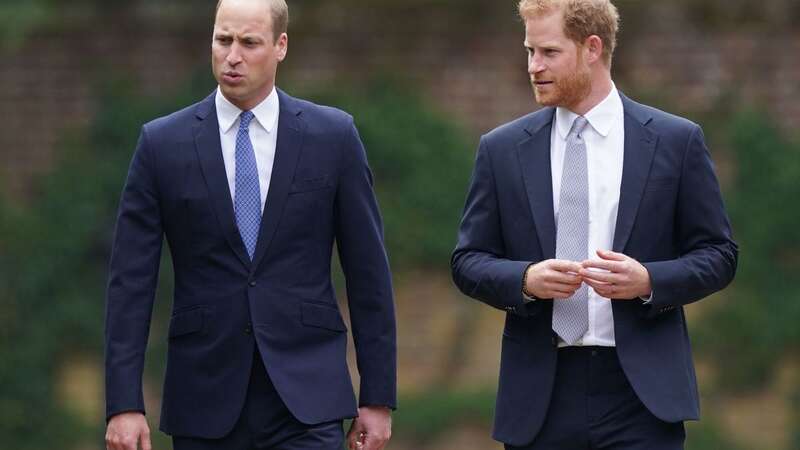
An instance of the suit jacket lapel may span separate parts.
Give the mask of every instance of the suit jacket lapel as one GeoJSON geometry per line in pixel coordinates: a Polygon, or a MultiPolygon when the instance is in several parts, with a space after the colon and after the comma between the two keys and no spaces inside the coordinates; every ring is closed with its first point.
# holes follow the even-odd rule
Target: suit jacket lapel
{"type": "Polygon", "coordinates": [[[253,267],[257,267],[263,258],[276,230],[279,221],[290,189],[301,150],[303,139],[303,123],[299,116],[302,112],[293,98],[278,90],[280,108],[278,124],[278,131],[275,155],[269,189],[261,222],[259,236],[253,260],[253,267]]]}
{"type": "Polygon", "coordinates": [[[645,126],[652,119],[643,107],[620,94],[623,100],[625,141],[624,146],[624,157],[620,197],[613,246],[614,252],[624,252],[634,224],[645,185],[649,175],[657,141],[657,136],[645,126]]]}
{"type": "Polygon", "coordinates": [[[552,125],[555,109],[550,108],[534,116],[534,121],[526,130],[531,136],[520,143],[518,149],[518,156],[529,203],[541,247],[543,259],[555,258],[556,233],[554,215],[550,153],[552,125]]]}
{"type": "Polygon", "coordinates": [[[245,248],[235,221],[233,206],[222,154],[219,131],[219,127],[214,100],[214,93],[198,105],[196,115],[199,121],[193,128],[195,147],[203,174],[215,212],[227,242],[245,266],[250,267],[250,261],[245,248]]]}

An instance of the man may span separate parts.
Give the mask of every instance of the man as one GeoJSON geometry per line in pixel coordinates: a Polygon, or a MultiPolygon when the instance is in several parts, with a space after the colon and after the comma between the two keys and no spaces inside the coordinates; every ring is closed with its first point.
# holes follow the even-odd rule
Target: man
{"type": "Polygon", "coordinates": [[[689,121],[634,102],[618,92],[609,74],[619,21],[617,10],[608,0],[522,0],[518,9],[524,21],[529,74],[537,101],[546,107],[491,131],[481,139],[452,263],[454,283],[466,294],[506,312],[494,437],[511,449],[681,449],[684,441],[683,421],[699,418],[697,388],[682,307],[723,288],[733,279],[738,256],[711,161],[699,127],[689,121]]]}
{"type": "Polygon", "coordinates": [[[382,227],[365,153],[351,117],[343,112],[296,99],[275,88],[276,67],[286,57],[288,10],[285,0],[222,0],[217,6],[212,45],[212,66],[219,88],[204,101],[144,125],[121,199],[110,269],[106,323],[107,448],[117,450],[151,449],[142,396],[142,370],[163,237],[168,241],[174,267],[175,285],[160,430],[172,435],[176,450],[213,449],[273,449],[278,450],[341,449],[344,439],[342,419],[357,416],[348,435],[349,448],[382,449],[390,436],[390,411],[396,404],[396,352],[394,311],[390,273],[383,244],[382,227]],[[339,312],[331,281],[331,252],[335,240],[347,284],[348,301],[361,384],[357,408],[346,360],[347,329],[339,312]]]}

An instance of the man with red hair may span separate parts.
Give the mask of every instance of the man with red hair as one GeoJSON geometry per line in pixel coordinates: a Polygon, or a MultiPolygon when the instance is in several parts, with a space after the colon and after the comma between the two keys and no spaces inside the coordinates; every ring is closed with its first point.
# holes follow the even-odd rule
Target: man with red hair
{"type": "Polygon", "coordinates": [[[683,421],[699,419],[699,401],[683,307],[725,287],[734,277],[738,255],[713,167],[700,127],[689,121],[632,101],[617,90],[610,73],[620,16],[609,0],[522,0],[518,10],[524,21],[529,74],[537,102],[546,107],[495,129],[481,138],[452,264],[454,282],[465,294],[506,312],[494,436],[509,449],[544,450],[630,449],[673,450],[682,449],[685,437],[683,421]]]}

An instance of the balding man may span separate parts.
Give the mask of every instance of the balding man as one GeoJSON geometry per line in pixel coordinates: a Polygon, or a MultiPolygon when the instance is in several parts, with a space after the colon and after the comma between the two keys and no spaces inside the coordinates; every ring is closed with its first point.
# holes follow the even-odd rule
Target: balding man
{"type": "Polygon", "coordinates": [[[396,405],[396,354],[394,309],[390,272],[383,243],[382,228],[365,151],[349,114],[294,98],[275,87],[276,69],[287,53],[288,8],[284,0],[222,0],[217,6],[212,45],[212,68],[220,87],[203,101],[143,126],[120,203],[108,283],[106,325],[107,448],[117,450],[151,449],[142,391],[142,371],[163,239],[167,239],[176,278],[160,429],[173,436],[174,449],[277,450],[340,449],[344,443],[343,419],[356,417],[348,436],[350,448],[382,449],[390,436],[390,412],[396,405]],[[356,402],[346,360],[347,328],[341,316],[331,280],[331,256],[335,241],[346,280],[348,303],[360,377],[360,397],[356,402]]]}

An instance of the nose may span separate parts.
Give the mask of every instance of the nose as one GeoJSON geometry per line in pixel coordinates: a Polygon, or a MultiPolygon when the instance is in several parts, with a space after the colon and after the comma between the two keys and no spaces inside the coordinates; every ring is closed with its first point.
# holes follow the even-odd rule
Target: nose
{"type": "Polygon", "coordinates": [[[240,63],[242,59],[240,52],[240,47],[237,42],[232,43],[229,51],[226,57],[226,61],[229,65],[234,66],[240,63]]]}
{"type": "Polygon", "coordinates": [[[529,54],[528,59],[528,72],[532,75],[544,71],[546,68],[542,61],[542,58],[535,54],[529,54]]]}

